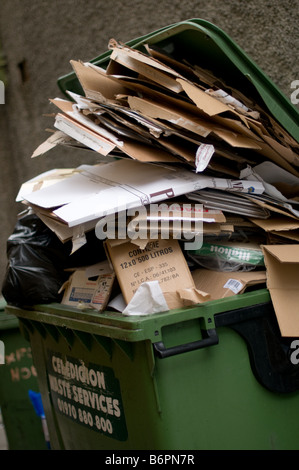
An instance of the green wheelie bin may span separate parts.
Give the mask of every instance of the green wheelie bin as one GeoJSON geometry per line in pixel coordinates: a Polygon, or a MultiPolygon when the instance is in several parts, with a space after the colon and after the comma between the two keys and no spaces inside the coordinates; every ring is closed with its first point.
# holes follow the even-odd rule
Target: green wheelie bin
{"type": "Polygon", "coordinates": [[[1,298],[0,313],[0,334],[1,348],[3,356],[0,366],[0,406],[9,450],[46,450],[46,444],[40,419],[37,415],[31,402],[28,394],[30,390],[38,392],[38,385],[36,371],[32,361],[32,356],[30,344],[20,332],[19,323],[17,318],[7,314],[5,311],[6,302],[1,298]]]}
{"type": "MultiPolygon", "coordinates": [[[[299,373],[296,351],[297,339],[281,337],[268,289],[261,289],[235,296],[206,302],[192,307],[144,316],[127,317],[115,311],[99,312],[75,309],[61,304],[36,305],[26,309],[7,305],[7,313],[18,317],[23,334],[30,342],[49,430],[52,449],[117,450],[271,450],[298,450],[299,422],[297,418],[299,406],[299,373]]],[[[277,88],[234,42],[220,29],[204,20],[192,19],[171,25],[132,41],[128,45],[142,50],[145,43],[158,46],[173,55],[194,63],[199,55],[201,64],[220,76],[234,87],[264,102],[270,111],[295,140],[299,141],[298,112],[277,88]]],[[[82,90],[73,72],[58,79],[58,85],[63,92],[72,91],[79,94],[82,90]]],[[[106,68],[110,51],[92,60],[96,65],[106,68]]]]}
{"type": "Polygon", "coordinates": [[[233,450],[298,450],[299,423],[297,417],[299,405],[299,373],[297,361],[291,361],[292,340],[281,337],[267,288],[235,296],[203,303],[198,306],[146,316],[126,317],[119,313],[107,311],[101,314],[78,310],[61,304],[40,305],[28,310],[10,306],[7,311],[18,317],[24,334],[30,341],[49,430],[51,449],[82,450],[233,450]]]}

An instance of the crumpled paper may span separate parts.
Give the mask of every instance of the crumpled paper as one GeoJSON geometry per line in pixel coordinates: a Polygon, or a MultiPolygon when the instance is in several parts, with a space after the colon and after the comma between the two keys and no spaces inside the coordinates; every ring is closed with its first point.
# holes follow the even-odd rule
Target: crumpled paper
{"type": "Polygon", "coordinates": [[[145,315],[152,314],[160,312],[168,311],[169,309],[158,281],[151,281],[149,282],[145,282],[139,286],[139,287],[131,300],[123,311],[122,313],[125,315],[145,315]]]}
{"type": "Polygon", "coordinates": [[[109,302],[108,306],[111,308],[116,310],[127,316],[131,315],[142,316],[168,311],[172,309],[181,308],[210,300],[210,294],[199,290],[194,287],[191,287],[187,289],[179,289],[175,292],[163,292],[161,288],[158,280],[141,283],[139,287],[129,303],[126,305],[122,294],[120,294],[109,302]]]}

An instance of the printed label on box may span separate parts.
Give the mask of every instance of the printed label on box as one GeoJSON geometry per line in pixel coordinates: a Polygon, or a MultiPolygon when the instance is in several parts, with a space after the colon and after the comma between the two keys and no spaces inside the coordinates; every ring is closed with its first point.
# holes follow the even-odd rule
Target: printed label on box
{"type": "Polygon", "coordinates": [[[190,271],[179,244],[177,240],[162,240],[160,239],[149,242],[145,249],[141,249],[132,243],[125,243],[113,246],[107,243],[109,254],[117,276],[125,300],[128,304],[140,285],[145,282],[158,281],[163,292],[175,292],[179,289],[186,289],[195,287],[193,281],[190,271]]]}

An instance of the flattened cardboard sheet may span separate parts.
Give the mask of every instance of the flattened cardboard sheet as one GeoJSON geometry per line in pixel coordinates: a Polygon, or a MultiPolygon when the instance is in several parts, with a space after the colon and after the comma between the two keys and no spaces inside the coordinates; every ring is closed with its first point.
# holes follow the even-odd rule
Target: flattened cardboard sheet
{"type": "Polygon", "coordinates": [[[244,293],[247,287],[254,285],[266,283],[266,271],[257,271],[257,270],[245,272],[226,272],[214,271],[206,269],[197,269],[192,272],[193,279],[196,287],[197,288],[210,294],[210,299],[214,300],[235,295],[244,293]]]}

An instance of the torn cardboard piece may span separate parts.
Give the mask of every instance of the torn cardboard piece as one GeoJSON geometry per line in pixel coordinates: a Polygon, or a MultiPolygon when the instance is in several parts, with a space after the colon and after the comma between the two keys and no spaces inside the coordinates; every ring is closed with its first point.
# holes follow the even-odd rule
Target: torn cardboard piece
{"type": "Polygon", "coordinates": [[[91,98],[100,98],[104,102],[110,102],[115,100],[115,96],[119,94],[123,94],[129,91],[120,83],[108,77],[104,70],[97,66],[91,67],[90,64],[79,61],[71,60],[70,62],[72,66],[85,93],[86,97],[91,98]]]}
{"type": "Polygon", "coordinates": [[[47,152],[52,149],[58,145],[70,145],[77,142],[72,138],[72,137],[68,135],[61,131],[53,131],[55,132],[51,133],[50,137],[43,142],[43,143],[38,146],[31,156],[31,158],[34,158],[39,156],[47,152]]]}
{"type": "Polygon", "coordinates": [[[61,303],[72,307],[81,309],[90,308],[94,309],[100,312],[104,310],[109,300],[115,279],[115,275],[109,263],[104,261],[92,266],[84,268],[79,268],[74,271],[66,283],[61,287],[60,292],[64,291],[64,294],[61,303]]]}
{"type": "Polygon", "coordinates": [[[267,274],[267,286],[269,290],[271,298],[282,336],[289,337],[299,337],[299,292],[298,288],[299,270],[299,244],[292,244],[290,245],[263,245],[264,258],[267,274]]]}
{"type": "MultiPolygon", "coordinates": [[[[128,56],[127,50],[118,48],[114,48],[111,54],[110,59],[114,61],[144,77],[149,80],[158,84],[172,91],[172,92],[179,93],[183,90],[182,87],[176,80],[169,71],[172,72],[170,68],[161,65],[161,67],[153,67],[157,62],[156,60],[144,55],[142,56],[147,60],[147,64],[145,60],[140,61],[138,55],[142,54],[137,51],[131,50],[128,56]]],[[[107,71],[109,75],[109,65],[107,71]]]]}
{"type": "Polygon", "coordinates": [[[280,237],[287,238],[290,240],[299,241],[299,220],[294,218],[287,217],[283,215],[274,214],[273,216],[266,220],[257,219],[253,218],[250,219],[254,224],[265,231],[266,233],[275,235],[280,237]]]}
{"type": "Polygon", "coordinates": [[[191,272],[196,288],[206,292],[210,294],[210,301],[244,293],[246,289],[250,286],[266,283],[266,271],[232,272],[226,272],[214,271],[206,269],[197,269],[191,272]]]}
{"type": "MultiPolygon", "coordinates": [[[[272,235],[277,238],[276,239],[281,241],[281,238],[285,239],[288,239],[290,241],[288,242],[289,244],[291,239],[292,241],[296,242],[299,242],[299,229],[295,230],[289,230],[283,231],[285,230],[277,231],[274,230],[269,234],[272,235]]],[[[278,243],[280,242],[278,241],[274,241],[273,244],[278,243]]]]}
{"type": "MultiPolygon", "coordinates": [[[[107,240],[105,244],[109,258],[113,266],[126,304],[129,304],[140,286],[145,282],[158,281],[169,309],[180,308],[186,306],[186,301],[190,304],[199,302],[201,298],[205,298],[206,294],[197,292],[188,266],[179,244],[178,240],[165,240],[158,239],[149,242],[145,249],[141,249],[132,243],[126,241],[122,243],[118,240],[107,240]]],[[[145,304],[145,312],[147,308],[145,304]]]]}
{"type": "Polygon", "coordinates": [[[211,300],[209,293],[200,290],[193,286],[188,288],[182,289],[178,289],[174,292],[164,292],[164,296],[166,300],[170,310],[180,308],[182,308],[202,303],[211,300]]]}
{"type": "Polygon", "coordinates": [[[254,119],[258,119],[260,118],[260,114],[258,111],[254,111],[250,109],[246,106],[239,100],[230,95],[225,91],[221,89],[208,89],[204,91],[211,96],[215,98],[225,104],[229,107],[231,107],[240,114],[245,114],[243,115],[251,117],[254,119]]]}
{"type": "Polygon", "coordinates": [[[78,122],[69,116],[58,113],[55,119],[54,126],[58,129],[71,137],[87,147],[99,153],[104,156],[106,156],[112,152],[115,148],[115,144],[111,142],[107,139],[98,133],[97,130],[93,130],[85,125],[78,122]]]}
{"type": "Polygon", "coordinates": [[[250,218],[251,221],[267,232],[272,231],[280,231],[295,230],[299,229],[299,220],[292,218],[287,217],[283,215],[274,215],[268,219],[260,219],[250,218]]]}
{"type": "Polygon", "coordinates": [[[212,116],[233,111],[227,104],[217,99],[209,93],[207,93],[199,87],[193,83],[183,79],[177,79],[186,93],[195,104],[203,111],[209,116],[212,116]]]}
{"type": "Polygon", "coordinates": [[[248,199],[252,200],[254,202],[264,210],[272,212],[296,219],[298,219],[299,215],[299,210],[294,209],[292,205],[281,201],[276,200],[270,196],[264,195],[260,195],[250,194],[252,195],[247,195],[248,199]]]}
{"type": "Polygon", "coordinates": [[[73,227],[70,227],[65,223],[56,218],[49,213],[47,215],[46,211],[40,210],[32,205],[31,207],[33,211],[44,223],[49,229],[53,231],[62,243],[64,243],[77,237],[79,233],[84,234],[94,229],[94,221],[88,222],[84,224],[73,227]]]}
{"type": "Polygon", "coordinates": [[[163,120],[170,124],[174,124],[198,135],[202,137],[207,137],[211,131],[209,124],[202,119],[194,116],[189,112],[185,112],[173,107],[167,106],[163,103],[158,103],[148,99],[144,99],[133,96],[128,96],[128,103],[131,109],[132,110],[150,118],[163,120]]]}
{"type": "Polygon", "coordinates": [[[21,202],[27,195],[39,190],[50,186],[67,178],[72,176],[78,172],[78,170],[71,168],[57,168],[59,169],[54,169],[44,172],[37,176],[30,179],[22,184],[16,197],[16,202],[21,202]]]}

